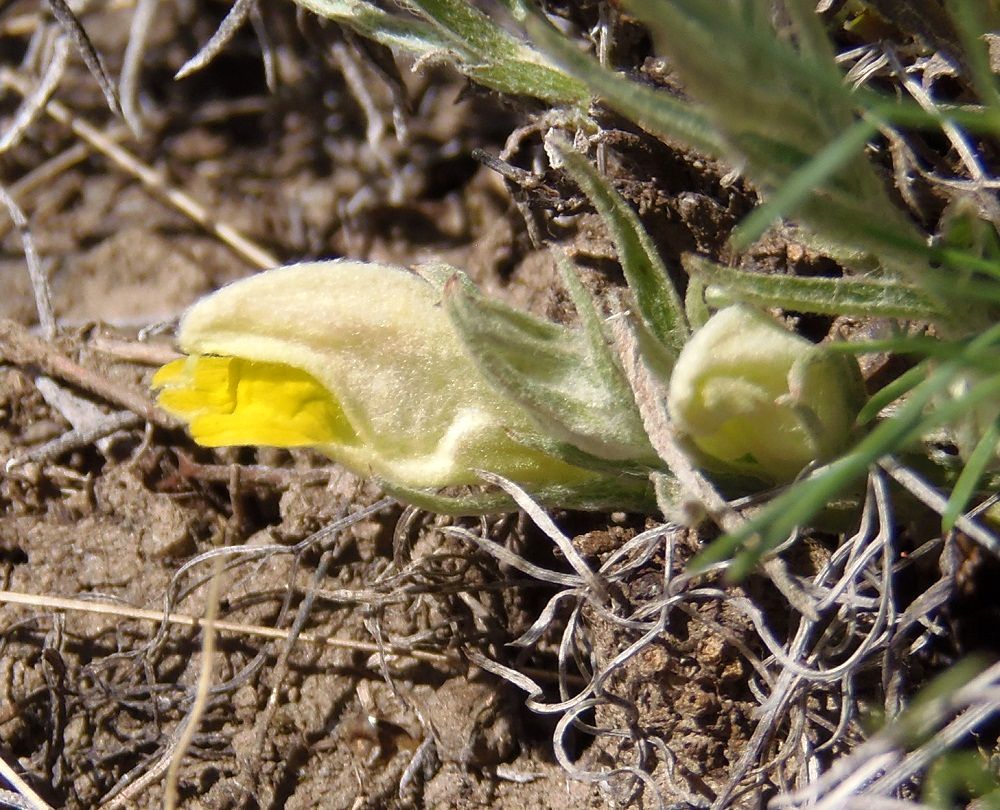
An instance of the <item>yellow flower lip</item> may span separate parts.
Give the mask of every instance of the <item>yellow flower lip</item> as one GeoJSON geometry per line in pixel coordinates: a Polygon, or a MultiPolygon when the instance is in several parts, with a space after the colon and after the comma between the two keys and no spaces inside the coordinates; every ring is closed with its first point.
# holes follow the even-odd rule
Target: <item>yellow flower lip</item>
{"type": "Polygon", "coordinates": [[[338,404],[321,384],[305,372],[278,363],[256,362],[230,357],[191,356],[168,364],[158,371],[152,382],[153,387],[161,390],[158,400],[162,408],[190,423],[191,434],[200,445],[212,447],[246,444],[286,447],[314,446],[337,441],[348,443],[356,439],[338,404]]]}
{"type": "Polygon", "coordinates": [[[478,483],[478,469],[486,469],[530,486],[567,485],[595,480],[596,474],[571,465],[539,449],[545,440],[523,408],[493,388],[474,365],[440,305],[435,287],[401,268],[347,260],[300,264],[268,271],[232,284],[197,302],[183,317],[177,339],[187,358],[165,365],[154,377],[161,407],[188,422],[194,440],[206,446],[237,445],[312,446],[360,474],[373,474],[402,487],[421,488],[478,483]]]}

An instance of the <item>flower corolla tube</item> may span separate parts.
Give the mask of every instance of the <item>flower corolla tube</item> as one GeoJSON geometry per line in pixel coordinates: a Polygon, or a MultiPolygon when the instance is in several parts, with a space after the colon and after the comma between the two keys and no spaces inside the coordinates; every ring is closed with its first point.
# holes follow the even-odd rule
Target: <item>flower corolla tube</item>
{"type": "Polygon", "coordinates": [[[479,483],[478,470],[489,470],[534,490],[551,486],[571,487],[598,480],[600,475],[569,463],[543,450],[545,438],[524,408],[492,386],[473,362],[440,304],[440,289],[404,268],[350,261],[329,261],[286,266],[238,281],[197,302],[182,318],[177,338],[185,357],[160,368],[153,380],[161,407],[187,422],[194,440],[204,446],[242,445],[311,446],[361,475],[372,475],[403,488],[430,488],[479,483]]]}
{"type": "Polygon", "coordinates": [[[694,457],[706,468],[770,483],[783,483],[797,476],[808,464],[829,459],[845,448],[864,398],[863,382],[855,359],[829,351],[787,330],[770,316],[741,303],[716,312],[682,349],[671,375],[668,394],[668,408],[671,420],[694,457]]]}

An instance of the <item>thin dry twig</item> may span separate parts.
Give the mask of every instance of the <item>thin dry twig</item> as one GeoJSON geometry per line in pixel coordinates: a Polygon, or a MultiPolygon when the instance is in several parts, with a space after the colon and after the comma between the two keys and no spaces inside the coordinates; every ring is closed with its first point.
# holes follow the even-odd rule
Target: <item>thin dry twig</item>
{"type": "Polygon", "coordinates": [[[70,49],[70,41],[68,36],[63,35],[56,38],[52,46],[49,62],[45,67],[41,80],[32,91],[24,96],[15,115],[0,137],[0,153],[7,152],[20,143],[26,131],[41,113],[61,80],[67,63],[70,49]]]}
{"type": "MultiPolygon", "coordinates": [[[[195,616],[176,613],[164,615],[163,611],[129,607],[122,604],[0,590],[0,603],[17,604],[41,609],[99,614],[128,619],[191,627],[197,629],[203,627],[203,620],[195,616]]],[[[217,620],[214,625],[216,631],[260,638],[284,641],[289,639],[289,631],[271,627],[223,620],[217,620]]],[[[378,645],[368,642],[318,635],[304,631],[297,635],[297,640],[309,644],[321,645],[370,655],[378,652],[378,645]]],[[[389,645],[392,654],[446,666],[456,667],[459,663],[456,657],[417,649],[404,649],[389,645]]]]}
{"type": "Polygon", "coordinates": [[[5,465],[5,472],[9,473],[21,466],[31,463],[42,463],[51,461],[73,450],[90,446],[102,439],[123,430],[128,430],[140,426],[143,422],[142,417],[130,412],[118,412],[107,415],[100,421],[86,428],[73,429],[52,440],[10,458],[5,465]]]}
{"type": "Polygon", "coordinates": [[[206,482],[226,483],[230,479],[234,467],[238,467],[241,481],[245,484],[265,486],[276,489],[286,489],[296,484],[307,485],[319,485],[328,483],[337,471],[333,468],[309,470],[301,470],[271,467],[263,465],[226,465],[204,464],[195,462],[182,452],[177,451],[178,461],[178,472],[183,477],[206,482]]]}
{"type": "Polygon", "coordinates": [[[138,101],[138,90],[143,58],[145,53],[146,44],[151,25],[159,5],[159,0],[138,0],[132,18],[119,81],[119,90],[122,114],[130,129],[137,135],[142,134],[142,117],[138,101]]]}
{"type": "Polygon", "coordinates": [[[49,343],[30,334],[22,325],[10,320],[0,320],[0,356],[7,362],[20,366],[33,366],[50,376],[60,379],[130,411],[148,422],[170,429],[178,427],[180,423],[159,409],[146,397],[136,392],[125,389],[97,373],[74,362],[49,343]]]}

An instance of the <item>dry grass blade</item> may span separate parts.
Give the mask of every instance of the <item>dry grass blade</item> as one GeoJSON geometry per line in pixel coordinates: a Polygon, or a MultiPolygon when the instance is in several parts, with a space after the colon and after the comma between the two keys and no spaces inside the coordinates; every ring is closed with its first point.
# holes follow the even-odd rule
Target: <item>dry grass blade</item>
{"type": "Polygon", "coordinates": [[[142,118],[138,100],[138,92],[142,63],[151,24],[159,6],[159,0],[138,0],[131,22],[128,40],[123,60],[119,82],[119,86],[122,114],[130,129],[139,136],[142,132],[142,118]]]}
{"type": "MultiPolygon", "coordinates": [[[[115,603],[6,591],[0,591],[0,602],[51,610],[100,614],[120,618],[196,628],[202,627],[202,620],[195,616],[176,613],[165,614],[160,610],[138,609],[115,603]]],[[[214,624],[215,631],[239,635],[286,642],[290,637],[288,631],[271,627],[221,620],[217,620],[214,624]]],[[[379,646],[373,643],[301,632],[296,638],[302,643],[320,645],[367,654],[379,653],[379,646]]],[[[421,650],[405,650],[392,646],[389,650],[395,655],[407,656],[430,663],[448,666],[458,663],[454,657],[421,650]]]]}
{"type": "Polygon", "coordinates": [[[114,86],[104,67],[101,59],[82,25],[69,5],[63,0],[45,0],[55,19],[75,46],[88,69],[101,88],[110,110],[117,115],[121,110],[114,86]]]}
{"type": "Polygon", "coordinates": [[[252,14],[257,4],[257,0],[236,0],[232,7],[209,40],[196,55],[187,61],[175,74],[175,79],[179,80],[187,77],[208,65],[231,40],[239,29],[252,14]]]}
{"type": "Polygon", "coordinates": [[[24,213],[17,203],[4,187],[0,184],[0,202],[6,209],[20,236],[27,266],[39,321],[44,337],[49,340],[55,337],[57,330],[57,324],[53,311],[48,281],[30,231],[28,221],[24,213]]]}
{"type": "Polygon", "coordinates": [[[67,35],[57,36],[52,46],[51,56],[39,83],[29,94],[25,95],[13,119],[0,137],[0,153],[8,152],[19,143],[28,129],[42,111],[63,77],[68,58],[70,41],[67,35]]]}

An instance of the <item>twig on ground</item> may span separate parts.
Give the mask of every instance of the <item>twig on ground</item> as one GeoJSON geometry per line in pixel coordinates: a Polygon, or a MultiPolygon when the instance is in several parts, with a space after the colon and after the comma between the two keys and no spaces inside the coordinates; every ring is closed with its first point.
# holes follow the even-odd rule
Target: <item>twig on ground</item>
{"type": "MultiPolygon", "coordinates": [[[[21,605],[43,609],[101,614],[121,618],[197,628],[202,627],[202,619],[191,615],[172,613],[165,616],[162,611],[135,608],[120,604],[0,590],[0,603],[21,605]]],[[[284,641],[289,639],[289,631],[266,626],[218,620],[214,623],[215,631],[241,635],[284,641]]],[[[378,646],[373,643],[301,632],[296,637],[299,642],[326,646],[371,655],[378,652],[378,646]]],[[[396,648],[390,645],[390,652],[394,655],[408,657],[447,667],[456,667],[460,662],[453,656],[421,650],[396,648]]]]}
{"type": "MultiPolygon", "coordinates": [[[[295,484],[312,485],[327,484],[336,472],[334,468],[309,470],[300,470],[272,467],[261,465],[238,465],[242,482],[246,484],[265,486],[281,490],[286,489],[295,484]]],[[[206,482],[224,483],[228,481],[234,465],[223,465],[203,464],[195,462],[182,452],[177,451],[178,461],[178,472],[183,477],[206,482]]]]}
{"type": "Polygon", "coordinates": [[[104,67],[101,59],[81,23],[65,0],[45,0],[56,21],[76,47],[84,63],[100,87],[110,110],[116,114],[120,112],[120,107],[114,86],[104,67]]]}
{"type": "Polygon", "coordinates": [[[6,463],[5,472],[10,472],[28,463],[42,463],[51,461],[73,450],[90,446],[99,440],[118,432],[140,426],[143,422],[142,417],[130,412],[117,412],[109,415],[87,428],[70,430],[58,437],[28,451],[12,457],[6,463]]]}
{"type": "Polygon", "coordinates": [[[105,377],[72,361],[47,342],[31,335],[21,324],[8,320],[0,320],[0,357],[12,364],[22,366],[35,366],[45,374],[60,379],[130,411],[145,420],[165,428],[172,429],[179,426],[179,422],[159,409],[144,395],[123,388],[105,377]]]}

